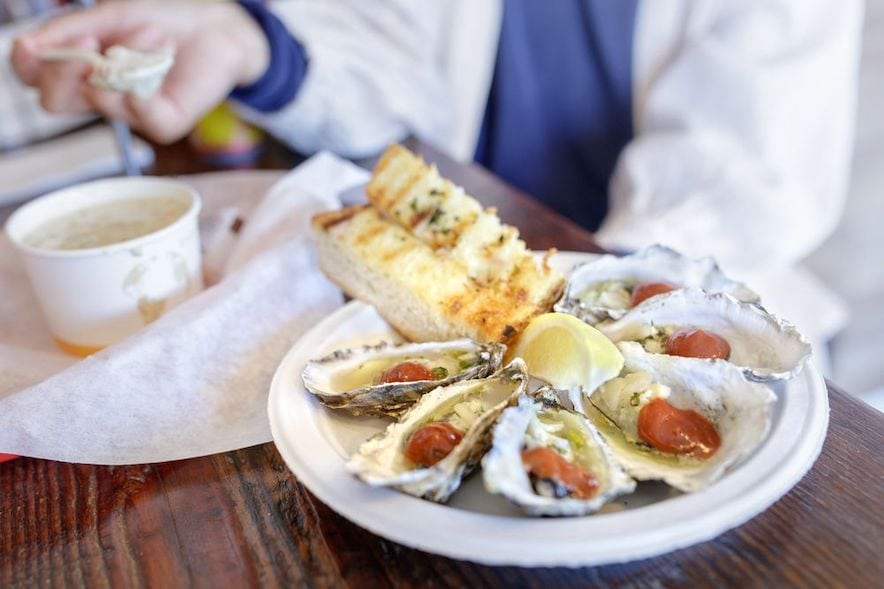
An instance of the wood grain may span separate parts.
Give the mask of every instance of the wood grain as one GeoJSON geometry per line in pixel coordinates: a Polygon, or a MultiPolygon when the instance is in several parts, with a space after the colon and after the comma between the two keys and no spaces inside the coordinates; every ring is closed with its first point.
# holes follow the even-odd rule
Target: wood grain
{"type": "MultiPolygon", "coordinates": [[[[620,565],[579,569],[528,569],[481,566],[418,552],[378,537],[345,520],[320,502],[290,474],[272,444],[196,459],[159,464],[118,467],[76,465],[24,458],[0,465],[0,587],[213,587],[500,587],[877,587],[884,577],[881,554],[884,549],[884,415],[830,385],[831,424],[823,452],[813,469],[791,492],[758,517],[712,541],[656,558],[620,565]]],[[[499,209],[504,219],[519,226],[531,247],[597,250],[589,234],[478,169],[453,163],[426,146],[416,145],[429,158],[439,162],[444,172],[499,209]]],[[[179,162],[187,147],[180,145],[165,153],[183,166],[179,162]]]]}

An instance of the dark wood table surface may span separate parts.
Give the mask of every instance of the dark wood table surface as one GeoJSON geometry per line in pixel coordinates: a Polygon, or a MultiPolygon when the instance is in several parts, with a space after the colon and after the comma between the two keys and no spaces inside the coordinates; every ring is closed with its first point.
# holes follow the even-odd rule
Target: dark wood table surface
{"type": "MultiPolygon", "coordinates": [[[[0,587],[53,586],[245,587],[250,586],[373,587],[377,586],[686,587],[884,587],[884,415],[830,384],[831,423],[822,454],[808,475],[789,493],[758,517],[714,540],[654,558],[622,565],[577,569],[533,569],[482,566],[427,554],[380,538],[347,521],[314,497],[288,470],[272,443],[202,458],[155,464],[107,467],[22,458],[0,465],[0,587]]],[[[589,233],[476,167],[456,163],[424,145],[411,143],[445,174],[497,209],[504,220],[518,227],[532,248],[599,251],[589,233]]],[[[180,174],[213,169],[199,162],[184,143],[160,149],[153,173],[180,174]]],[[[257,164],[261,167],[286,168],[299,160],[277,145],[268,149],[257,164]]]]}

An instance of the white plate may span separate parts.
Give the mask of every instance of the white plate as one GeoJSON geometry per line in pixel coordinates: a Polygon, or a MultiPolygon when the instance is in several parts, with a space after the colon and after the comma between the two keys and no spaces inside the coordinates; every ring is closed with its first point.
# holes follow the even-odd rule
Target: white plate
{"type": "MultiPolygon", "coordinates": [[[[485,493],[478,473],[468,478],[447,505],[434,504],[391,489],[369,487],[345,472],[344,463],[361,442],[384,427],[387,421],[377,418],[356,418],[323,408],[304,388],[299,374],[308,359],[345,347],[397,337],[372,307],[354,300],[318,324],[289,351],[275,374],[270,390],[268,410],[273,440],[290,470],[322,501],[354,523],[390,540],[424,551],[485,564],[531,566],[588,566],[628,561],[652,556],[713,538],[758,514],[786,493],[808,471],[821,450],[828,422],[827,389],[817,369],[810,363],[793,381],[774,387],[778,396],[769,436],[753,454],[705,491],[683,495],[661,483],[640,483],[635,493],[606,506],[600,514],[575,518],[527,518],[501,498],[485,493]]],[[[574,263],[591,259],[590,254],[558,253],[552,265],[567,272],[574,263]]]]}

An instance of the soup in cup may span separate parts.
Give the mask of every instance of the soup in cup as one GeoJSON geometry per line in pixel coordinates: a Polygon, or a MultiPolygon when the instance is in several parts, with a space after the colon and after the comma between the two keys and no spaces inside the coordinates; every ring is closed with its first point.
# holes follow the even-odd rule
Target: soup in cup
{"type": "Polygon", "coordinates": [[[61,348],[76,355],[85,356],[119,341],[160,317],[166,311],[203,289],[198,224],[201,201],[195,190],[181,182],[160,178],[143,177],[107,179],[78,185],[50,193],[19,208],[6,223],[6,233],[22,257],[25,268],[53,336],[61,348]]]}

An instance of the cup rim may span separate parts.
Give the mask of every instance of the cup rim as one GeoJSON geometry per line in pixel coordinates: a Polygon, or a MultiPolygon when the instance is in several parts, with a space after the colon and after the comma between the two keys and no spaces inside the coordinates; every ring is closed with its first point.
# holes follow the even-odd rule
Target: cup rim
{"type": "MultiPolygon", "coordinates": [[[[15,210],[7,220],[3,229],[12,246],[24,253],[35,256],[50,258],[81,258],[99,255],[108,255],[123,250],[134,248],[160,240],[175,232],[183,225],[197,217],[202,207],[201,197],[193,187],[179,180],[155,176],[119,177],[102,179],[73,185],[49,192],[26,203],[15,210]],[[182,215],[169,224],[157,230],[138,237],[105,245],[87,248],[64,250],[41,248],[28,245],[22,241],[23,235],[14,235],[14,226],[29,210],[48,200],[59,199],[71,192],[117,184],[131,184],[137,183],[173,186],[190,197],[190,206],[182,215]]],[[[49,215],[43,222],[47,222],[55,217],[49,215]]],[[[79,209],[75,206],[69,212],[79,209]]]]}

